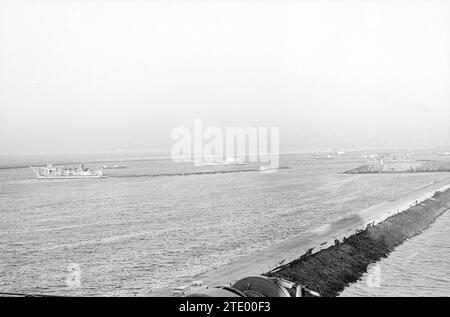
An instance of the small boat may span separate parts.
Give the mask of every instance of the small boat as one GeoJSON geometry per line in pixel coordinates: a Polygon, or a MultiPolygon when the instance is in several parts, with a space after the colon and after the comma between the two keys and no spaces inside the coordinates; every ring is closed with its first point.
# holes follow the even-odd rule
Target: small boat
{"type": "Polygon", "coordinates": [[[314,155],[314,159],[319,160],[333,160],[337,157],[336,156],[330,153],[330,154],[323,155],[321,154],[316,154],[314,155]]]}
{"type": "Polygon", "coordinates": [[[269,166],[260,165],[259,167],[259,171],[263,172],[270,171],[274,171],[278,170],[278,168],[269,166]]]}
{"type": "Polygon", "coordinates": [[[224,165],[226,166],[231,165],[245,165],[245,162],[240,159],[234,158],[230,157],[232,158],[227,158],[223,164],[224,165]]]}

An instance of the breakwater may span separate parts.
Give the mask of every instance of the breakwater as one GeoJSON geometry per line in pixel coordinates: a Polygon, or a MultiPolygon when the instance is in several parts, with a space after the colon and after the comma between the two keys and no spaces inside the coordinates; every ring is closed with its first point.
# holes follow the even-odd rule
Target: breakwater
{"type": "Polygon", "coordinates": [[[418,204],[401,213],[392,216],[376,225],[369,225],[365,230],[347,238],[333,246],[314,254],[305,254],[297,260],[275,270],[264,274],[271,277],[281,277],[305,286],[319,293],[323,296],[334,297],[344,290],[346,286],[359,280],[366,271],[368,266],[389,255],[394,249],[405,241],[421,233],[429,227],[436,219],[450,208],[450,188],[443,192],[437,192],[433,197],[418,204]]]}
{"type": "Polygon", "coordinates": [[[446,161],[420,160],[422,161],[398,162],[387,162],[383,163],[379,162],[371,165],[365,165],[358,167],[354,168],[344,172],[344,174],[393,174],[416,173],[427,173],[446,172],[450,172],[450,162],[446,161]]]}
{"type": "MultiPolygon", "coordinates": [[[[260,168],[252,168],[248,169],[242,169],[220,170],[207,171],[191,172],[169,173],[148,174],[126,175],[121,175],[109,176],[115,178],[129,178],[152,177],[163,177],[186,176],[203,175],[226,174],[240,173],[251,172],[261,172],[260,168]]],[[[290,169],[290,167],[280,167],[275,170],[283,170],[290,169]]]]}
{"type": "Polygon", "coordinates": [[[397,246],[407,239],[420,233],[428,227],[435,219],[449,208],[450,200],[450,178],[439,181],[415,190],[393,201],[388,201],[343,218],[335,222],[303,233],[298,236],[237,260],[237,261],[197,275],[185,280],[186,284],[192,281],[203,281],[205,285],[211,286],[220,285],[229,285],[247,276],[263,274],[270,277],[280,277],[302,285],[325,296],[336,296],[347,285],[358,280],[367,269],[368,265],[386,256],[397,246]]]}

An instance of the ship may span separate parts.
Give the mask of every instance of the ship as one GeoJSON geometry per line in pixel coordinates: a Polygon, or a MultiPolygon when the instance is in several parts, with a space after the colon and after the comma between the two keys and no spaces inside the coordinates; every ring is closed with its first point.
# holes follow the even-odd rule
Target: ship
{"type": "Polygon", "coordinates": [[[317,160],[334,160],[337,156],[338,155],[333,152],[329,152],[331,153],[326,153],[324,154],[320,153],[314,154],[314,159],[317,160]]]}
{"type": "Polygon", "coordinates": [[[280,168],[263,165],[260,165],[258,169],[259,171],[264,172],[273,172],[278,170],[280,168]]]}
{"type": "Polygon", "coordinates": [[[78,167],[69,168],[63,167],[55,167],[51,164],[48,164],[44,167],[30,167],[35,173],[37,179],[90,179],[105,178],[102,169],[92,169],[88,168],[83,165],[79,165],[78,167]]]}
{"type": "Polygon", "coordinates": [[[200,160],[195,160],[193,164],[197,167],[208,166],[232,166],[243,165],[247,164],[243,161],[239,159],[233,158],[228,158],[225,160],[217,160],[212,157],[208,158],[204,158],[206,159],[204,161],[200,160]]]}
{"type": "Polygon", "coordinates": [[[115,165],[111,166],[105,165],[104,164],[103,169],[125,169],[128,167],[125,165],[115,165]]]}
{"type": "Polygon", "coordinates": [[[241,159],[237,158],[229,157],[231,158],[227,158],[225,162],[222,164],[226,166],[231,165],[245,165],[245,161],[244,163],[241,159]]]}

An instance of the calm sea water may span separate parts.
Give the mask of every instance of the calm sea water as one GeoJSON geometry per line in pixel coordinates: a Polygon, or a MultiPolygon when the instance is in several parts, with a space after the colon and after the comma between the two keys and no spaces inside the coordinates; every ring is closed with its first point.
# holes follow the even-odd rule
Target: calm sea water
{"type": "Polygon", "coordinates": [[[432,226],[419,236],[413,238],[400,246],[388,257],[378,262],[379,268],[379,283],[373,283],[374,279],[369,277],[367,274],[358,282],[345,289],[341,296],[345,297],[352,296],[432,296],[450,296],[450,233],[449,229],[450,221],[450,212],[446,212],[445,214],[438,218],[432,226]]]}
{"type": "MultiPolygon", "coordinates": [[[[108,171],[110,178],[98,180],[36,180],[29,168],[6,169],[0,170],[0,291],[72,295],[88,295],[145,296],[172,285],[182,279],[229,262],[310,229],[336,220],[344,216],[449,176],[441,173],[392,175],[343,175],[343,171],[360,165],[357,159],[343,156],[331,161],[313,160],[310,155],[283,155],[280,165],[292,167],[273,174],[254,172],[228,173],[151,177],[156,174],[176,174],[251,168],[256,166],[216,167],[197,167],[187,164],[176,164],[168,160],[127,162],[128,169],[108,171]],[[73,264],[80,268],[80,287],[71,287],[67,283],[68,267],[73,264]]],[[[448,264],[439,263],[437,274],[442,270],[449,272],[448,264]]],[[[434,242],[448,245],[448,234],[444,242],[434,242]]]]}

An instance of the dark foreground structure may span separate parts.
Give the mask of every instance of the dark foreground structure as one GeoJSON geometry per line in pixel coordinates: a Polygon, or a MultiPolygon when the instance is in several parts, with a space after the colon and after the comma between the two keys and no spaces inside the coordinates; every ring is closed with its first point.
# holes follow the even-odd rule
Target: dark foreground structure
{"type": "Polygon", "coordinates": [[[351,236],[340,243],[311,255],[305,254],[297,260],[264,274],[269,277],[278,277],[303,285],[312,290],[318,292],[321,296],[334,297],[344,290],[346,286],[359,280],[367,270],[368,265],[376,262],[385,257],[405,241],[423,232],[441,215],[450,209],[450,189],[443,192],[437,192],[433,197],[398,214],[392,216],[374,226],[369,226],[366,230],[351,236]]]}

